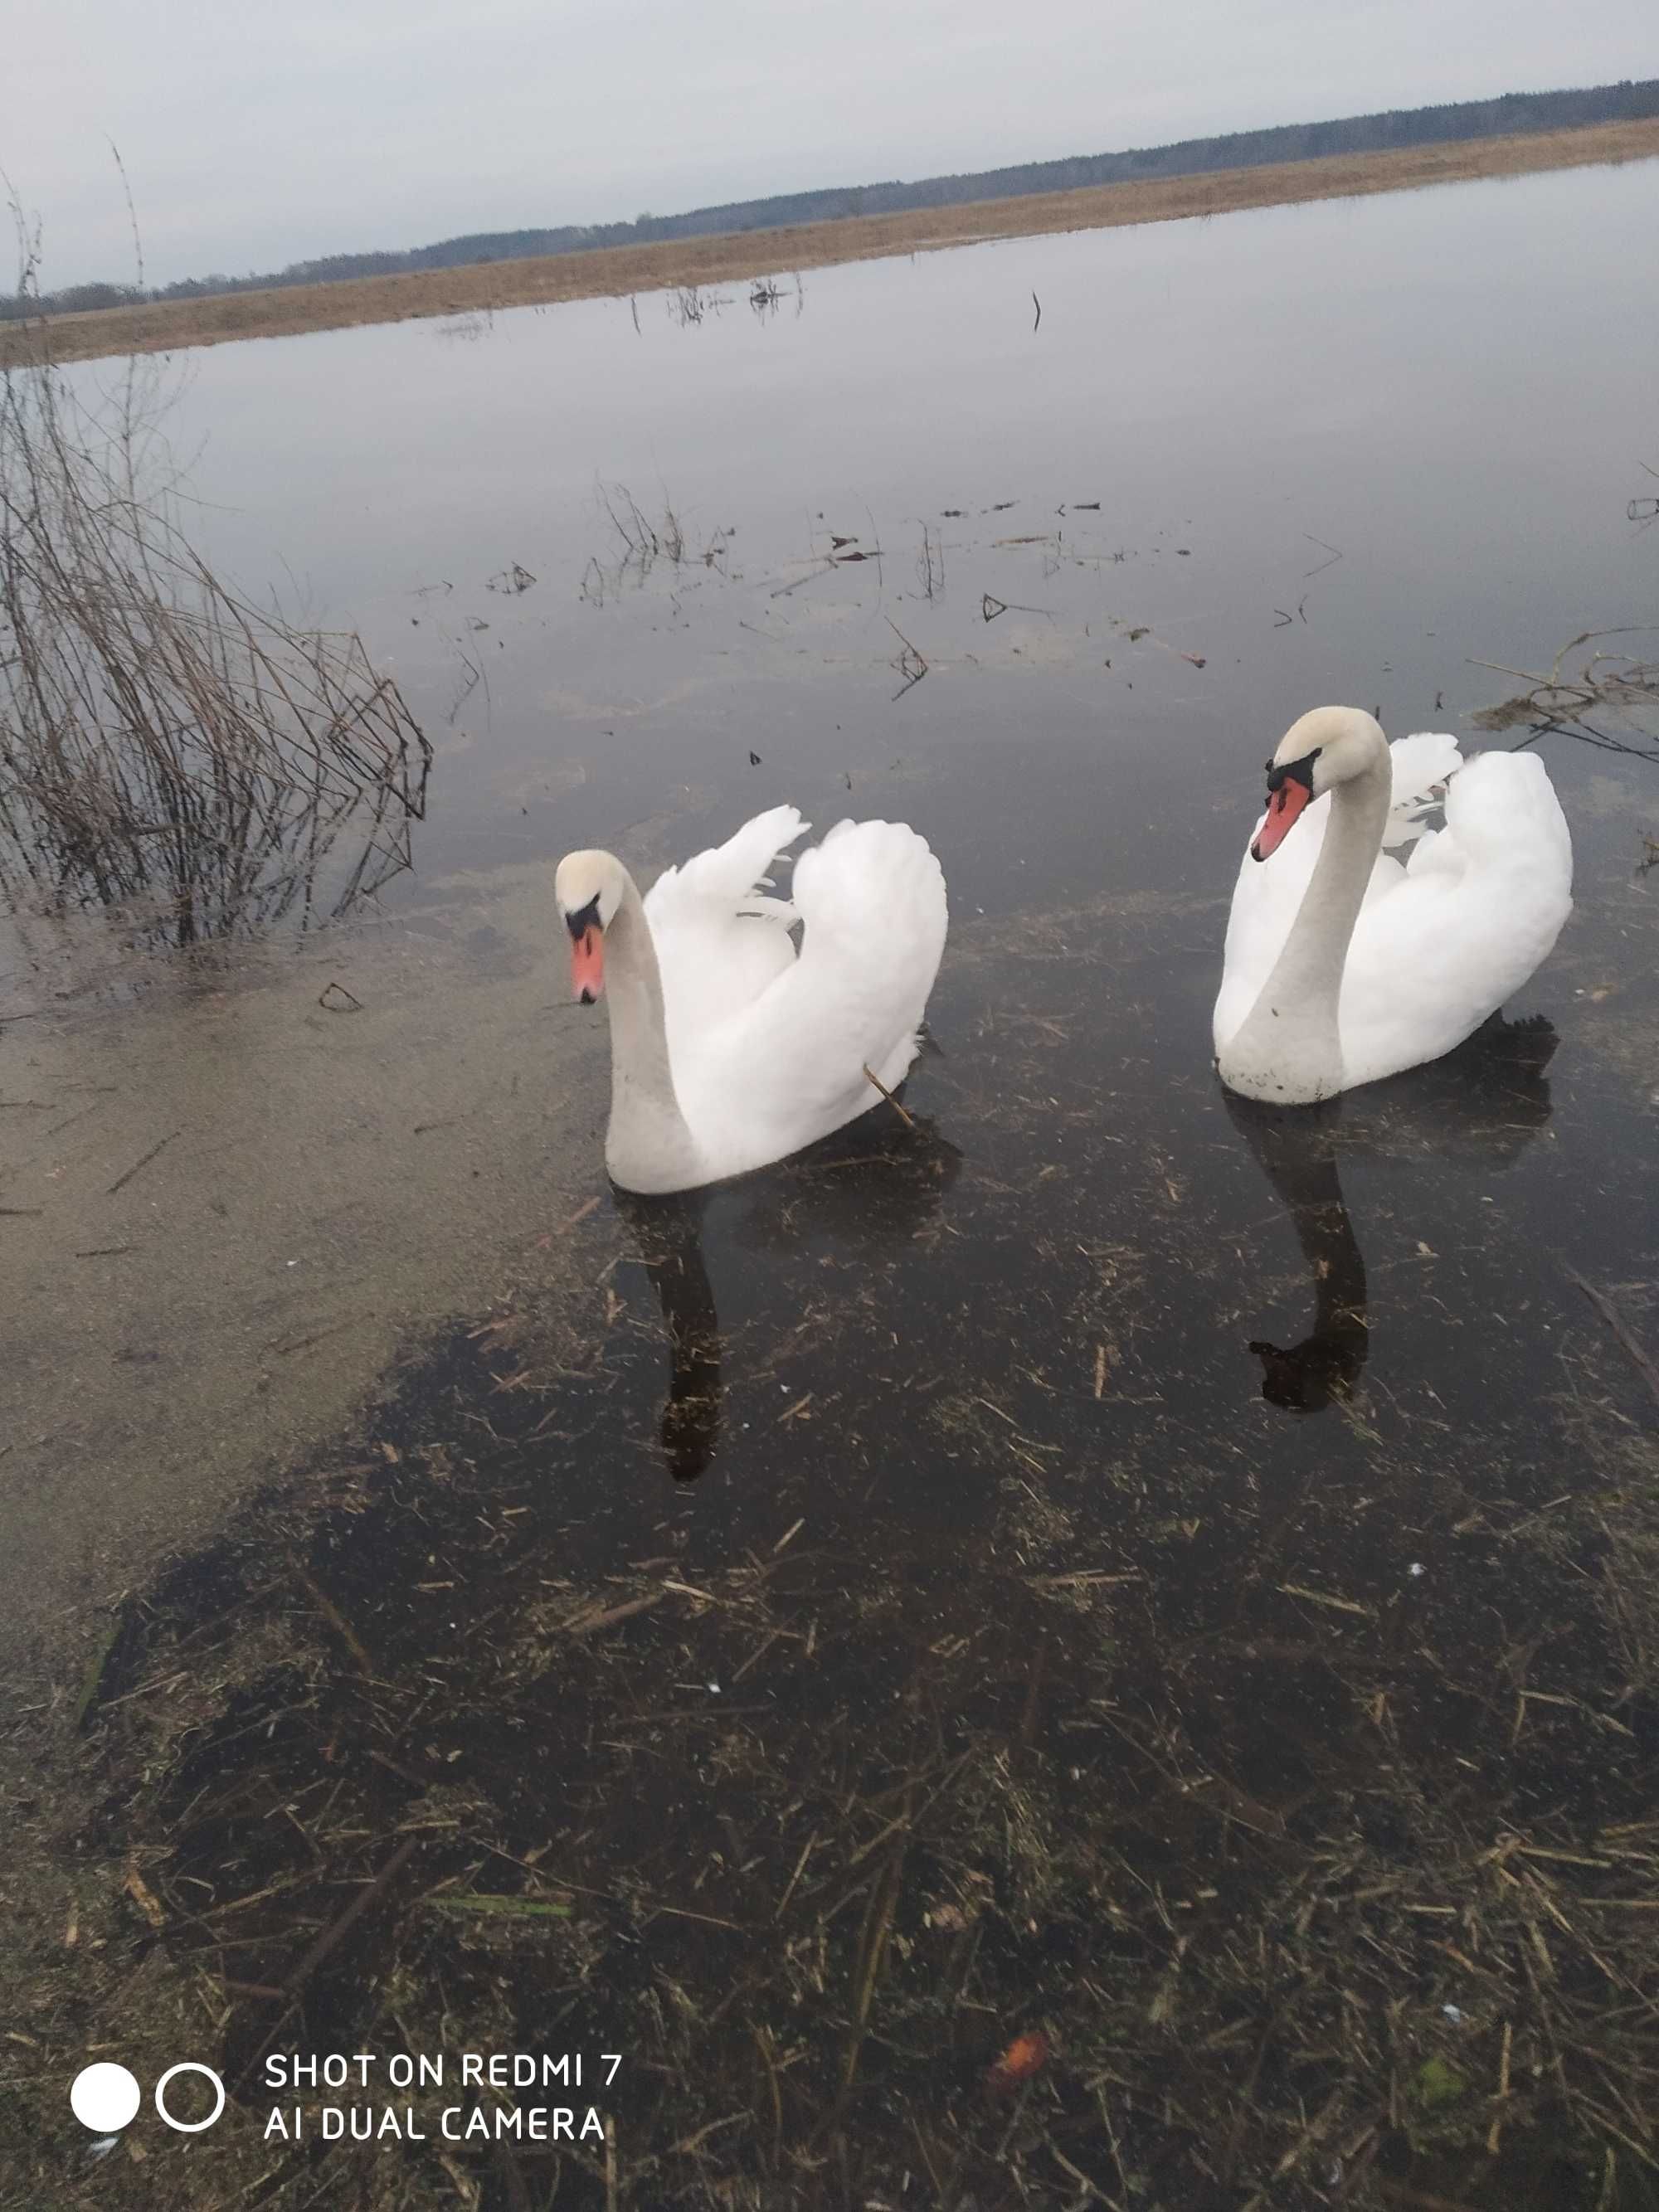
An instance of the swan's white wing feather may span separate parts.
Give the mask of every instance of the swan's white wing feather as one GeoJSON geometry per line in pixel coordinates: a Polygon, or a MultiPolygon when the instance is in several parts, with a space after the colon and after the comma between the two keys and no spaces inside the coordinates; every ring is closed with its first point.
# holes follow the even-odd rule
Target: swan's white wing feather
{"type": "Polygon", "coordinates": [[[1445,799],[1446,827],[1417,852],[1394,890],[1363,908],[1349,949],[1339,1006],[1344,1080],[1351,1087],[1438,1057],[1455,1046],[1525,984],[1548,955],[1571,909],[1571,848],[1567,824],[1542,763],[1530,753],[1482,753],[1451,777],[1445,799]]]}
{"type": "Polygon", "coordinates": [[[1449,778],[1462,766],[1462,759],[1457,738],[1447,733],[1418,732],[1394,740],[1389,748],[1392,782],[1389,823],[1383,840],[1386,846],[1422,836],[1421,817],[1440,803],[1449,778]]]}
{"type": "Polygon", "coordinates": [[[798,988],[822,1011],[834,1005],[849,1024],[843,1036],[890,1088],[902,1079],[915,1055],[921,1024],[943,953],[949,920],[943,869],[925,840],[907,824],[843,820],[818,847],[805,854],[794,885],[797,908],[805,924],[798,988]]]}
{"type": "Polygon", "coordinates": [[[1406,865],[1412,878],[1418,880],[1432,872],[1441,872],[1460,876],[1463,870],[1466,856],[1455,840],[1448,838],[1443,830],[1426,830],[1413,847],[1406,865]]]}
{"type": "Polygon", "coordinates": [[[799,957],[749,1004],[709,1026],[673,1056],[675,1083],[687,1121],[716,1161],[740,1151],[757,1161],[782,1158],[837,1128],[878,1102],[863,1071],[869,1066],[890,1088],[901,1081],[916,1050],[916,1035],[942,955],[947,927],[946,895],[940,866],[923,839],[904,824],[843,821],[796,861],[792,897],[805,929],[799,957]]]}
{"type": "Polygon", "coordinates": [[[794,963],[794,948],[788,933],[796,915],[790,902],[765,896],[760,888],[772,863],[809,828],[795,808],[785,805],[754,817],[722,845],[705,851],[661,874],[644,900],[662,979],[671,1061],[697,1036],[752,1002],[794,963]]]}

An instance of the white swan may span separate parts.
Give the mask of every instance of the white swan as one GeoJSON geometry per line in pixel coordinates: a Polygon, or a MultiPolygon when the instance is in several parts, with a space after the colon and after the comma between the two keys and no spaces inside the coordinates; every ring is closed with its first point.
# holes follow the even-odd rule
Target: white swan
{"type": "Polygon", "coordinates": [[[1289,1103],[1310,1103],[1440,1057],[1474,1031],[1542,963],[1571,911],[1571,846],[1566,823],[1541,761],[1530,753],[1486,752],[1463,764],[1455,738],[1433,733],[1408,737],[1390,747],[1375,719],[1355,708],[1322,708],[1295,722],[1268,765],[1268,807],[1242,862],[1231,908],[1212,1030],[1218,1072],[1227,1088],[1249,1097],[1289,1103]],[[1421,817],[1437,801],[1443,787],[1446,827],[1425,833],[1421,817]],[[1409,838],[1417,842],[1404,865],[1381,849],[1409,838]]]}
{"type": "Polygon", "coordinates": [[[555,894],[571,939],[573,988],[584,1004],[608,996],[613,1087],[605,1157],[611,1177],[624,1189],[652,1194],[697,1188],[785,1158],[860,1116],[879,1101],[866,1069],[890,1091],[902,1081],[918,1049],[917,1030],[942,957],[948,919],[940,865],[921,837],[904,824],[843,821],[796,860],[790,899],[764,896],[768,866],[809,828],[793,806],[757,815],[726,843],[663,873],[643,900],[623,862],[603,850],[570,854],[557,869],[555,894]],[[799,955],[791,929],[803,924],[799,955]]]}

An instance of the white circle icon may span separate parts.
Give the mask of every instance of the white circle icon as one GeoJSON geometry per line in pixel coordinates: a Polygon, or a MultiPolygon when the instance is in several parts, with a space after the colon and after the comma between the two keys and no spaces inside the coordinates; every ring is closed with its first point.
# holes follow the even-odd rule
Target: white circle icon
{"type": "Polygon", "coordinates": [[[127,2126],[137,2112],[141,2100],[140,2085],[131,2071],[118,2063],[102,2062],[86,2067],[76,2076],[70,2091],[70,2107],[82,2125],[99,2135],[113,2135],[127,2126]]]}
{"type": "Polygon", "coordinates": [[[189,2133],[201,2132],[215,2124],[222,2112],[226,2100],[226,2093],[222,2081],[212,2069],[196,2062],[180,2062],[168,2068],[157,2082],[154,2093],[154,2102],[157,2112],[166,2124],[176,2131],[189,2133]],[[204,2119],[191,2122],[179,2121],[168,2112],[163,2100],[163,2091],[178,2075],[198,2073],[212,2084],[216,2095],[215,2107],[204,2119]]]}

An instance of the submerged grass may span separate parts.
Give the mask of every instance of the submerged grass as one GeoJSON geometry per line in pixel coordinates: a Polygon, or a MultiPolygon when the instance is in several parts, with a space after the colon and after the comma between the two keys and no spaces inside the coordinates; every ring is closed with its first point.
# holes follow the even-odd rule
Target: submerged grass
{"type": "MultiPolygon", "coordinates": [[[[1133,1099],[1081,1103],[1074,1083],[1170,917],[1113,914],[1109,981],[1076,915],[965,945],[976,1048],[928,1078],[968,1155],[892,1115],[706,1206],[582,1210],[549,1235],[588,1313],[574,1341],[532,1291],[422,1353],[363,1437],[271,1488],[218,1547],[119,1604],[113,1638],[52,1720],[19,1716],[16,1747],[77,1769],[85,1813],[55,1838],[46,1804],[14,1806],[21,1859],[53,1862],[64,1917],[21,1954],[8,2138],[32,2143],[10,2203],[544,2207],[1012,2206],[1625,2208],[1652,2204],[1659,2039],[1659,1431],[1627,1346],[1566,1280],[1501,1392],[1459,1408],[1348,1364],[1322,1422],[1250,1401],[1235,1221],[1261,1216],[1261,1188],[1200,1200],[1176,1163],[1225,1129],[1200,1098],[1164,1097],[1165,1140],[1124,1142],[1133,1099]],[[267,2142],[264,2056],[287,2050],[621,2051],[603,2142],[443,2141],[435,2090],[404,2097],[425,2140],[267,2142]],[[136,2066],[149,2039],[225,2072],[233,2118],[188,2150],[147,2137],[144,2164],[86,2168],[70,2121],[28,2135],[82,2051],[107,2045],[136,2066]],[[968,1208],[976,1266],[951,1264],[968,1208]]],[[[1484,1162],[1512,1157],[1549,1114],[1532,1039],[1463,1073],[1463,1139],[1484,1162]]],[[[1429,1256],[1410,1295],[1467,1307],[1512,1263],[1429,1256]]],[[[1331,1178],[1292,1186],[1266,1134],[1260,1152],[1318,1260],[1331,1178]]],[[[1596,1286],[1638,1346],[1656,1320],[1640,1285],[1596,1286]]],[[[1371,1137],[1409,1150],[1412,1094],[1388,1094],[1371,1137]]],[[[1439,1146],[1456,1102],[1449,1091],[1419,1115],[1439,1146]]],[[[1510,1281],[1504,1313],[1537,1313],[1537,1285],[1510,1281]]]]}

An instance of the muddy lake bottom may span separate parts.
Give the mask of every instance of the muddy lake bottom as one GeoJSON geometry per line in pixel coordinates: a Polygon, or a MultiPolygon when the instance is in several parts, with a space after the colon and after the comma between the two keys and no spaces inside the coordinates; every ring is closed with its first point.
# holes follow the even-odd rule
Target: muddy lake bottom
{"type": "MultiPolygon", "coordinates": [[[[1552,1252],[1519,1235],[1503,1188],[1549,1122],[1552,1030],[1518,1025],[1331,1115],[1311,1148],[1300,1117],[1231,1109],[1204,1078],[1158,1089],[1167,1126],[1152,1145],[1133,1079],[1095,1104],[1087,1078],[1155,964],[1168,990],[1167,918],[1081,913],[969,942],[938,1012],[953,1050],[920,1063],[906,1128],[887,1109],[789,1167],[683,1203],[586,1205],[541,1241],[587,1292],[578,1322],[531,1285],[410,1353],[366,1429],[262,1492],[217,1542],[122,1602],[81,1697],[70,1894],[92,1980],[65,1977],[58,1926],[27,1961],[61,2048],[118,2033],[121,2052],[209,2050],[231,2089],[234,2124],[167,2161],[168,2202],[528,2204],[1155,2203],[1640,2203],[1655,1849],[1652,1553],[1659,1456],[1639,1370],[1552,1252]],[[445,2142],[478,2092],[353,2095],[428,2140],[273,2146],[264,2063],[268,2052],[620,2052],[605,2144],[445,2142]],[[1477,1172],[1427,1250],[1401,1186],[1447,1156],[1477,1172]],[[1417,1369],[1395,1340],[1426,1310],[1452,1352],[1417,1369]],[[1201,1197],[1182,1163],[1225,1154],[1201,1197]]],[[[61,2188],[85,2154],[59,2131],[33,2154],[61,2188]]]]}
{"type": "Polygon", "coordinates": [[[8,1729],[3,2203],[244,2212],[1073,2206],[1249,2212],[1332,2206],[1600,2212],[1657,2203],[1659,1259],[1653,1138],[1659,1115],[1659,716],[1538,690],[1565,638],[1650,612],[1652,543],[1633,522],[1653,314],[1617,276],[1653,195],[1635,171],[1235,219],[1243,227],[1040,241],[815,278],[793,319],[646,318],[599,302],[440,346],[412,328],[214,352],[189,403],[222,435],[204,489],[243,569],[313,546],[320,593],[355,608],[437,744],[429,816],[376,915],[236,963],[127,948],[117,992],[69,986],[0,1036],[9,1120],[101,1079],[115,1101],[62,1141],[5,1129],[4,1229],[63,1297],[28,1339],[36,1391],[0,1465],[42,1612],[8,1729]],[[680,1201],[631,1202],[604,1182],[602,1030],[568,1003],[544,874],[568,846],[612,842],[645,876],[781,801],[914,820],[945,858],[952,936],[904,1098],[784,1166],[680,1201]],[[1216,1086],[1206,1036],[1231,886],[1268,751],[1293,712],[1329,696],[1478,744],[1538,744],[1574,829],[1577,914],[1528,991],[1455,1055],[1312,1114],[1248,1109],[1216,1086]],[[1486,272],[1492,331],[1545,281],[1609,322],[1597,351],[1540,343],[1489,405],[1490,363],[1401,305],[1449,264],[1486,272]],[[228,2087],[217,2126],[93,2142],[64,2094],[88,2059],[212,2065],[228,2087]],[[270,2062],[351,2052],[444,2057],[442,2084],[283,2090],[270,2062]],[[463,2083],[463,2054],[583,2054],[580,2087],[463,2083]],[[1368,335],[1325,388],[1294,382],[1328,321],[1321,270],[1368,335]],[[222,1488],[143,1491],[145,1461],[212,1449],[222,1488]],[[324,2106],[395,2118],[372,2143],[325,2136],[324,2106]],[[458,442],[447,489],[415,465],[439,419],[458,442]],[[597,2118],[574,2139],[501,2118],[537,2106],[597,2118]],[[353,1355],[307,1427],[302,1379],[353,1355]],[[1224,325],[1234,384],[1200,375],[1224,325]],[[206,1266],[240,1237],[265,1272],[206,1266]],[[568,459],[538,444],[556,390],[568,459]],[[284,1391],[292,1448],[256,1413],[284,1391]],[[1018,347],[985,302],[1018,295],[1018,347]]]}

